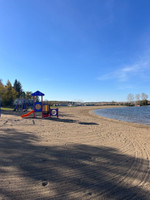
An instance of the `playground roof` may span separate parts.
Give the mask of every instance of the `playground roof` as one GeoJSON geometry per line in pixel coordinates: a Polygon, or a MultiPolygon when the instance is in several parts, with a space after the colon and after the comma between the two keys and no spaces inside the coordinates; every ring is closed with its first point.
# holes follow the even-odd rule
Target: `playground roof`
{"type": "Polygon", "coordinates": [[[39,91],[37,91],[33,93],[32,92],[31,96],[44,96],[45,94],[39,91]]]}

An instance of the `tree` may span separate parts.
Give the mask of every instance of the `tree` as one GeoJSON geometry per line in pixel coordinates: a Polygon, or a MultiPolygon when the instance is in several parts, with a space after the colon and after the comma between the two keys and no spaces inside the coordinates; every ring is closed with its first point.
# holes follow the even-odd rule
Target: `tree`
{"type": "Polygon", "coordinates": [[[33,93],[31,91],[27,91],[25,94],[25,98],[29,100],[33,99],[32,98],[31,94],[33,93]]]}
{"type": "Polygon", "coordinates": [[[3,84],[1,78],[0,80],[0,103],[2,106],[2,97],[5,90],[5,88],[3,84]]]}
{"type": "Polygon", "coordinates": [[[148,95],[143,92],[141,95],[142,100],[147,100],[148,99],[148,95]]]}
{"type": "Polygon", "coordinates": [[[4,91],[5,88],[3,84],[1,78],[0,81],[0,95],[2,95],[4,91]]]}
{"type": "Polygon", "coordinates": [[[17,98],[19,98],[21,96],[22,92],[23,92],[21,83],[16,79],[13,86],[15,90],[17,93],[17,98]]]}
{"type": "Polygon", "coordinates": [[[134,95],[130,93],[129,95],[128,93],[127,99],[130,104],[133,104],[134,99],[134,95]]]}
{"type": "Polygon", "coordinates": [[[16,99],[17,93],[13,87],[12,86],[9,80],[8,79],[6,86],[4,87],[4,91],[2,95],[2,105],[5,106],[9,106],[13,105],[13,104],[15,97],[16,99]]]}
{"type": "Polygon", "coordinates": [[[135,96],[136,100],[136,104],[140,104],[140,94],[136,94],[136,98],[135,96]]]}
{"type": "Polygon", "coordinates": [[[142,103],[143,105],[147,105],[148,103],[148,95],[143,92],[141,95],[142,103]]]}
{"type": "Polygon", "coordinates": [[[0,78],[0,87],[3,86],[2,80],[0,78]]]}

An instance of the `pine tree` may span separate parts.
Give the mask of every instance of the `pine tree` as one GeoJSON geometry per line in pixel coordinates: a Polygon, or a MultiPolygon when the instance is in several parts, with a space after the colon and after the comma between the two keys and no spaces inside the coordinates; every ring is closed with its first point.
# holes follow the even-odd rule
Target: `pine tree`
{"type": "Polygon", "coordinates": [[[16,79],[13,86],[15,90],[17,93],[17,98],[19,98],[21,96],[22,92],[23,92],[21,83],[16,79]]]}

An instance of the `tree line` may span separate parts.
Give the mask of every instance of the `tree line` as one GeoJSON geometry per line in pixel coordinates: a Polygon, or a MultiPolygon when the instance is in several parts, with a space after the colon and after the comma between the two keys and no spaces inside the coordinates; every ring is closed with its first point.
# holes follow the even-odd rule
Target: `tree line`
{"type": "Polygon", "coordinates": [[[130,93],[131,94],[128,94],[127,98],[129,105],[134,105],[132,104],[141,105],[148,105],[148,95],[143,92],[144,93],[134,95],[130,93]]]}
{"type": "Polygon", "coordinates": [[[2,82],[2,80],[0,80],[0,94],[1,102],[1,106],[12,106],[15,99],[20,98],[30,99],[32,98],[31,96],[32,92],[30,91],[26,91],[28,92],[23,91],[21,83],[16,79],[13,84],[13,86],[9,80],[7,82],[5,86],[2,82]]]}

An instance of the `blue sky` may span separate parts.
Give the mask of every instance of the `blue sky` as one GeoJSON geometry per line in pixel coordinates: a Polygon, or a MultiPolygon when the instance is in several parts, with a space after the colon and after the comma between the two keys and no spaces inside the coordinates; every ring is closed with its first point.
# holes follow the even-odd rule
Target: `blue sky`
{"type": "Polygon", "coordinates": [[[112,101],[126,101],[128,93],[136,94],[144,92],[150,96],[150,0],[0,0],[0,79],[2,79],[4,84],[9,80],[13,83],[15,79],[21,81],[24,91],[34,91],[39,90],[44,93],[46,99],[53,100],[112,101]]]}

